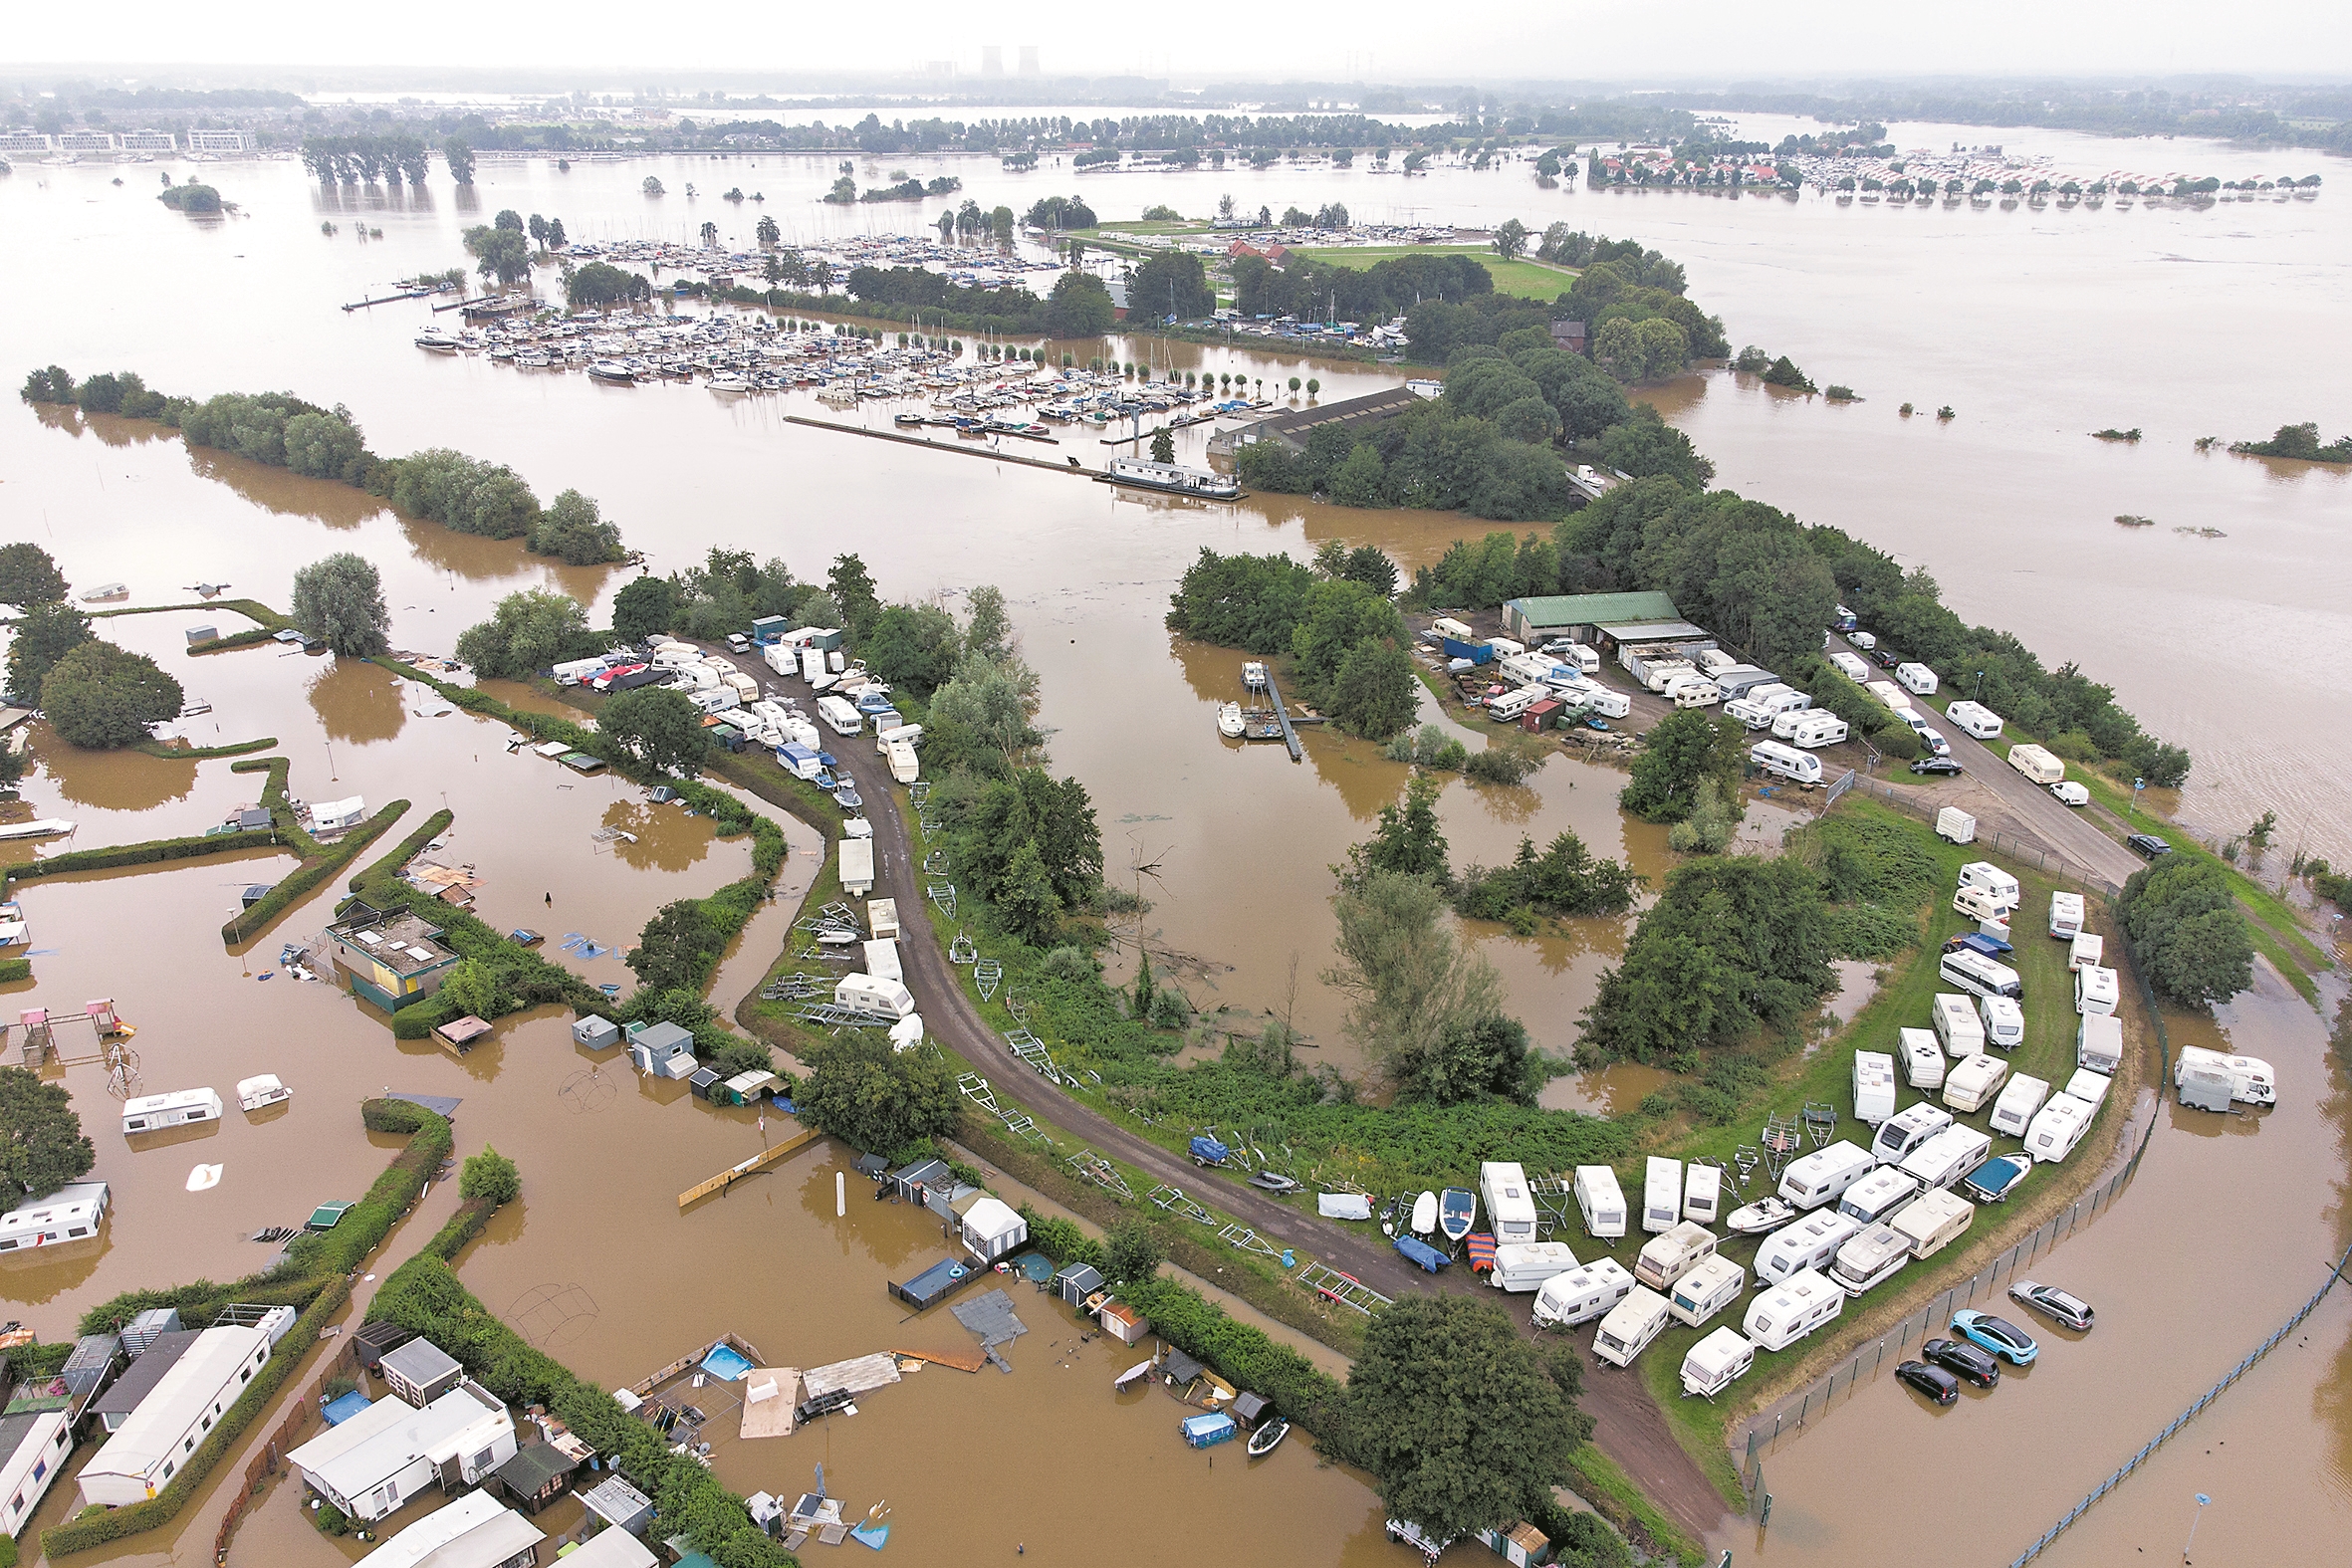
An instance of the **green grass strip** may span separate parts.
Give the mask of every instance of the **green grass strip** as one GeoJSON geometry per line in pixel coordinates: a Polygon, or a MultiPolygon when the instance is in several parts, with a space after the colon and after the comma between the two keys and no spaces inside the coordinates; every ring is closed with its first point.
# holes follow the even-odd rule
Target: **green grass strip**
{"type": "Polygon", "coordinates": [[[146,755],[174,761],[202,760],[242,756],[271,749],[280,744],[277,737],[265,737],[253,741],[213,747],[174,747],[159,741],[151,740],[134,744],[128,749],[146,755]]]}

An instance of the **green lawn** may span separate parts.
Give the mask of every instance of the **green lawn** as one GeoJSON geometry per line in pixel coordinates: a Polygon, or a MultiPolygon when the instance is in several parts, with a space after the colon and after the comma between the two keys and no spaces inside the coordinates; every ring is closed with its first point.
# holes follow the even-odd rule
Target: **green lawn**
{"type": "Polygon", "coordinates": [[[1356,269],[1368,269],[1376,263],[1411,256],[1443,256],[1466,255],[1482,263],[1493,277],[1497,292],[1548,302],[1569,290],[1576,276],[1576,271],[1524,257],[1507,263],[1483,247],[1441,246],[1353,247],[1306,247],[1295,252],[1310,259],[1356,269]]]}

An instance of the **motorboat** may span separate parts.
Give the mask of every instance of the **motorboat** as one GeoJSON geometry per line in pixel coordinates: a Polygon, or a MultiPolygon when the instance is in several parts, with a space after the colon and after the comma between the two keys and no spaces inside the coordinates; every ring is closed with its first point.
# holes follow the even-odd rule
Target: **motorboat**
{"type": "Polygon", "coordinates": [[[1476,1210],[1476,1197],[1472,1192],[1460,1189],[1444,1189],[1439,1197],[1439,1228],[1450,1242],[1461,1243],[1467,1235],[1474,1222],[1476,1210]]]}
{"type": "Polygon", "coordinates": [[[1169,493],[1219,499],[1237,499],[1244,493],[1235,479],[1215,472],[1116,456],[1096,479],[1118,486],[1134,487],[1169,493]]]}
{"type": "Polygon", "coordinates": [[[590,362],[588,368],[588,375],[593,379],[618,384],[633,384],[637,373],[626,363],[613,359],[599,359],[590,362]]]}
{"type": "Polygon", "coordinates": [[[740,375],[729,372],[712,375],[706,384],[710,390],[716,393],[731,394],[749,393],[754,389],[752,382],[740,375]]]}
{"type": "Polygon", "coordinates": [[[1254,691],[1264,690],[1268,684],[1267,666],[1262,662],[1253,660],[1244,662],[1243,671],[1244,683],[1247,689],[1254,691]]]}
{"type": "Polygon", "coordinates": [[[1725,1220],[1727,1231],[1736,1234],[1761,1234],[1779,1228],[1799,1218],[1799,1212],[1778,1197],[1766,1197],[1758,1202],[1734,1211],[1725,1220]]]}
{"type": "Polygon", "coordinates": [[[1428,1234],[1435,1231],[1438,1223],[1438,1200],[1435,1192],[1425,1191],[1414,1202],[1411,1218],[1411,1229],[1415,1233],[1428,1234]]]}
{"type": "Polygon", "coordinates": [[[460,348],[460,339],[455,336],[437,329],[428,328],[413,338],[415,346],[433,351],[454,353],[460,348]]]}
{"type": "Polygon", "coordinates": [[[1243,712],[1238,703],[1228,702],[1220,705],[1217,722],[1220,732],[1228,738],[1242,738],[1245,732],[1245,722],[1243,712]]]}
{"type": "Polygon", "coordinates": [[[1300,1190],[1303,1184],[1289,1176],[1267,1170],[1262,1170],[1252,1174],[1248,1179],[1249,1184],[1272,1193],[1283,1194],[1300,1190]]]}
{"type": "Polygon", "coordinates": [[[1273,1452],[1286,1439],[1292,1424],[1286,1419],[1278,1417],[1259,1428],[1252,1436],[1247,1446],[1247,1454],[1253,1457],[1262,1456],[1273,1452]]]}

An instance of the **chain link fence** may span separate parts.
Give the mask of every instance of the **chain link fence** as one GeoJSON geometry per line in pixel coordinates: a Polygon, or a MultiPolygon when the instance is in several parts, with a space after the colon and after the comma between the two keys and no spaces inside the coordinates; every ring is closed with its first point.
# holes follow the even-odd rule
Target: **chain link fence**
{"type": "MultiPolygon", "coordinates": [[[[1973,842],[2067,880],[2085,891],[2095,890],[2111,898],[2120,892],[2119,885],[2091,871],[2031,835],[1980,830],[1973,842]]],[[[1936,819],[1938,805],[1875,779],[1854,775],[1850,788],[1931,823],[1936,819]]]]}

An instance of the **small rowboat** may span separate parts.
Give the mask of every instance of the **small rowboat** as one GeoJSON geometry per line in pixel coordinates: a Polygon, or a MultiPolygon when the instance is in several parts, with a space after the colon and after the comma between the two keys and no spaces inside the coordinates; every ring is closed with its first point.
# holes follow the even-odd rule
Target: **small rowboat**
{"type": "Polygon", "coordinates": [[[1799,1217],[1797,1211],[1777,1197],[1768,1197],[1735,1211],[1728,1216],[1725,1223],[1728,1231],[1736,1234],[1761,1234],[1790,1223],[1799,1217]]]}
{"type": "Polygon", "coordinates": [[[1274,1451],[1288,1435],[1292,1425],[1286,1420],[1278,1417],[1260,1428],[1251,1438],[1247,1446],[1247,1453],[1253,1457],[1262,1456],[1274,1451]]]}
{"type": "Polygon", "coordinates": [[[1249,1184],[1272,1193],[1287,1193],[1300,1190],[1302,1186],[1297,1180],[1275,1172],[1263,1170],[1251,1175],[1248,1179],[1249,1184]]]}

